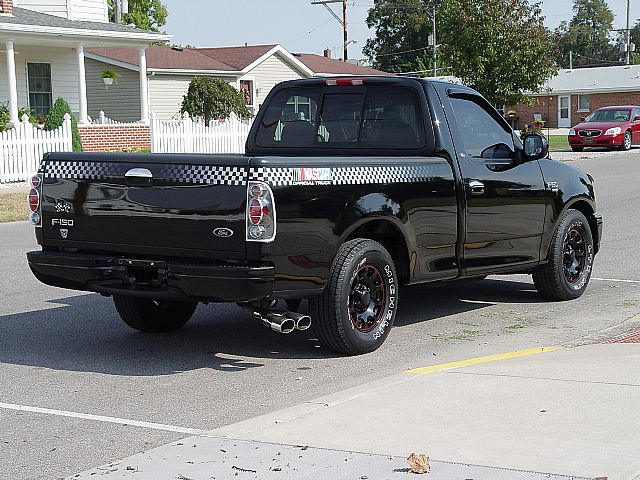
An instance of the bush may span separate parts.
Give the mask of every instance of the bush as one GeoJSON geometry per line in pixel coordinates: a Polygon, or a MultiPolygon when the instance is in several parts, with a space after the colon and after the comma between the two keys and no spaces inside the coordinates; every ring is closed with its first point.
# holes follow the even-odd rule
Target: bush
{"type": "MultiPolygon", "coordinates": [[[[5,125],[10,121],[10,114],[9,110],[8,103],[0,104],[0,132],[5,130],[5,125]]],[[[37,119],[34,115],[32,107],[23,107],[18,109],[18,117],[21,122],[22,120],[22,116],[26,113],[29,117],[29,122],[32,124],[36,124],[37,119]]]]}
{"type": "Polygon", "coordinates": [[[183,98],[180,113],[187,113],[193,118],[202,118],[208,127],[210,120],[226,119],[233,113],[242,118],[250,118],[252,115],[246,106],[244,94],[225,81],[211,77],[194,77],[190,82],[187,94],[183,98]]]}
{"type": "Polygon", "coordinates": [[[69,114],[71,118],[73,151],[83,151],[82,142],[79,134],[76,117],[72,113],[69,105],[63,98],[58,97],[54,103],[47,116],[44,125],[44,129],[49,131],[54,130],[63,125],[65,112],[69,114]]]}

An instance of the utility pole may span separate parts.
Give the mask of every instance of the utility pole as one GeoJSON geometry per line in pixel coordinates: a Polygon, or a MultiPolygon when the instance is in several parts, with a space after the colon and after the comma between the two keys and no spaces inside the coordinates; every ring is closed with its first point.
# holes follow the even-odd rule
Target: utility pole
{"type": "Polygon", "coordinates": [[[569,69],[572,70],[573,70],[573,54],[572,50],[570,50],[569,55],[569,69]]]}
{"type": "Polygon", "coordinates": [[[120,0],[114,0],[113,2],[115,14],[115,23],[120,24],[122,23],[122,13],[121,4],[120,0]]]}
{"type": "Polygon", "coordinates": [[[343,61],[347,62],[348,58],[348,43],[347,12],[347,0],[314,0],[310,3],[313,5],[323,5],[327,10],[343,27],[343,61]],[[342,3],[343,10],[341,19],[328,5],[333,3],[342,3]]]}
{"type": "Polygon", "coordinates": [[[626,21],[626,65],[630,65],[630,22],[630,0],[627,0],[626,21]]]}
{"type": "Polygon", "coordinates": [[[437,76],[436,55],[437,46],[436,33],[436,8],[434,5],[432,8],[432,27],[433,49],[433,76],[435,77],[437,76]]]}

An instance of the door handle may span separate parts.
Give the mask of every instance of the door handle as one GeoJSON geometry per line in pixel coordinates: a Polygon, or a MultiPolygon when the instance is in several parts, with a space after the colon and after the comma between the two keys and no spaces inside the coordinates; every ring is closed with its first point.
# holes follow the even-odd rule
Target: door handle
{"type": "Polygon", "coordinates": [[[153,176],[151,171],[147,169],[143,168],[132,168],[125,173],[125,184],[129,186],[152,186],[153,182],[153,176]]]}
{"type": "Polygon", "coordinates": [[[480,195],[484,194],[485,190],[485,187],[483,183],[477,180],[470,180],[468,183],[471,195],[480,195]]]}

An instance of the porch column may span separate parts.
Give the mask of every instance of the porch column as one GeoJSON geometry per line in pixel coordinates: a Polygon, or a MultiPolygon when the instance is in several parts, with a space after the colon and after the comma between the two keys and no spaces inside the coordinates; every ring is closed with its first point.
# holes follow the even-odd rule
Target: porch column
{"type": "Polygon", "coordinates": [[[9,101],[10,123],[14,126],[19,123],[18,112],[17,87],[15,64],[15,56],[13,40],[6,40],[7,68],[9,92],[9,101]]]}
{"type": "Polygon", "coordinates": [[[145,123],[149,123],[149,109],[148,84],[146,54],[146,47],[141,47],[139,50],[139,63],[140,85],[140,93],[141,115],[141,121],[145,123]]]}
{"type": "Polygon", "coordinates": [[[86,85],[85,67],[84,49],[83,45],[76,46],[78,69],[79,102],[79,124],[88,124],[87,96],[86,85]]]}

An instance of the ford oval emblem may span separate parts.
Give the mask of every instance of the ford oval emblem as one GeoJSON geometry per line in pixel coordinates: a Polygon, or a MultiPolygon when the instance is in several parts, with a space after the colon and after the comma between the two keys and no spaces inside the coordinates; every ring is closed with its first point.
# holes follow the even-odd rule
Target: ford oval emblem
{"type": "Polygon", "coordinates": [[[231,229],[227,228],[217,228],[213,230],[213,234],[219,237],[223,238],[227,238],[233,236],[234,232],[231,229]]]}

